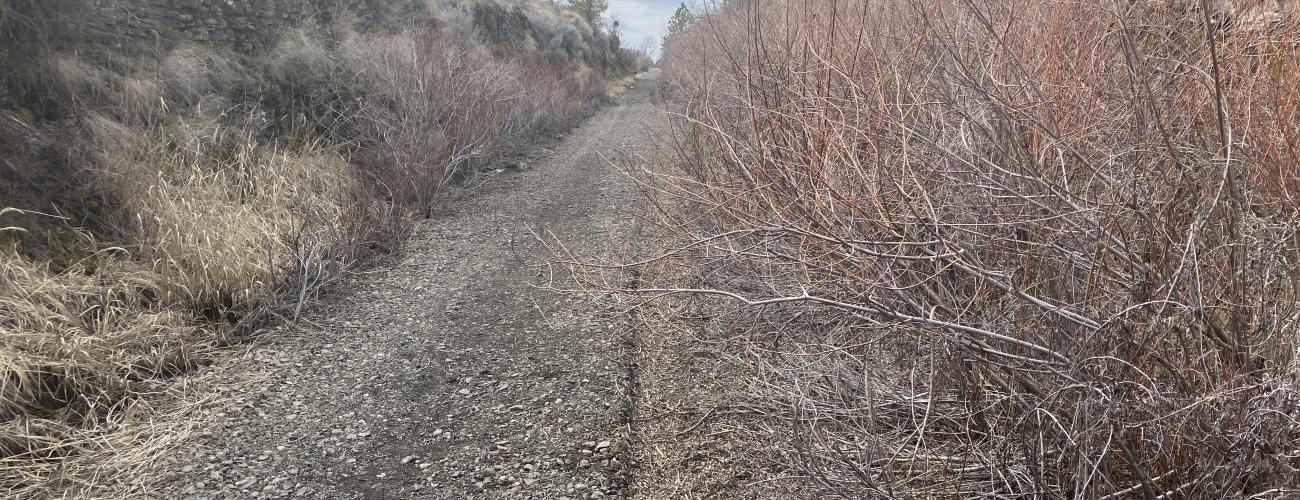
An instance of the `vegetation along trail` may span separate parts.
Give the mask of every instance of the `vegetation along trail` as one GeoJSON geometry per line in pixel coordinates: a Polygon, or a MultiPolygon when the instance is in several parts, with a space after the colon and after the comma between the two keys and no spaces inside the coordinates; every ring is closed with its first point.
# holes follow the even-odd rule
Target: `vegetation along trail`
{"type": "Polygon", "coordinates": [[[1079,1],[837,0],[682,2],[678,0],[0,0],[0,499],[546,499],[1300,499],[1300,103],[1300,0],[1079,1]]]}
{"type": "Polygon", "coordinates": [[[584,256],[598,257],[617,249],[637,228],[630,210],[637,191],[607,158],[634,158],[649,148],[664,120],[661,110],[649,101],[657,70],[652,70],[631,90],[537,158],[514,169],[499,170],[482,191],[450,215],[433,218],[415,232],[401,261],[345,283],[340,298],[304,315],[301,325],[277,327],[244,356],[219,362],[193,382],[213,385],[233,400],[209,412],[210,426],[196,445],[157,466],[175,472],[163,487],[164,498],[240,498],[298,496],[317,498],[615,497],[625,493],[626,471],[627,354],[616,314],[534,285],[546,282],[545,264],[552,256],[533,234],[552,234],[584,256]]]}

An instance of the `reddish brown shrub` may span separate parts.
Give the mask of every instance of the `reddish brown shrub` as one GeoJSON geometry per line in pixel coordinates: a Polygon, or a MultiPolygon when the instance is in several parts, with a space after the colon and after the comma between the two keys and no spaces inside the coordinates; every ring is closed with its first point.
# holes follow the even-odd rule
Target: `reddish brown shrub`
{"type": "Polygon", "coordinates": [[[705,259],[722,265],[695,283],[675,283],[640,292],[713,294],[742,300],[768,315],[812,310],[849,329],[788,333],[816,347],[762,364],[789,387],[772,411],[804,423],[800,449],[807,473],[830,490],[846,494],[1061,497],[1256,498],[1295,495],[1300,482],[1300,398],[1296,299],[1300,275],[1296,208],[1300,22],[1243,4],[1209,12],[1136,3],[1050,1],[826,2],[737,2],[666,44],[663,59],[676,130],[672,164],[645,181],[661,205],[666,226],[689,244],[660,261],[705,259]]]}

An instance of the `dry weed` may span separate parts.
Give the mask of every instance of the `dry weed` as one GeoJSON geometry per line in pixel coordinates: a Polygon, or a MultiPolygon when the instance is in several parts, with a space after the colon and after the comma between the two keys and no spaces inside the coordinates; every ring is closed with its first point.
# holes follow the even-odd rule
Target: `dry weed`
{"type": "MultiPolygon", "coordinates": [[[[1215,10],[1101,2],[826,2],[748,2],[732,4],[665,46],[666,91],[677,118],[673,161],[641,177],[667,229],[682,239],[680,248],[654,260],[621,267],[651,285],[625,291],[648,297],[684,293],[736,301],[757,311],[742,351],[729,353],[756,366],[754,392],[775,422],[796,424],[787,448],[827,495],[892,497],[941,496],[1092,498],[1281,498],[1300,492],[1300,387],[1296,377],[1298,252],[1294,142],[1300,82],[1295,79],[1297,20],[1249,16],[1244,5],[1215,10]],[[705,270],[691,279],[657,278],[656,268],[689,265],[705,270]]],[[[623,281],[589,278],[616,290],[623,281]]]]}

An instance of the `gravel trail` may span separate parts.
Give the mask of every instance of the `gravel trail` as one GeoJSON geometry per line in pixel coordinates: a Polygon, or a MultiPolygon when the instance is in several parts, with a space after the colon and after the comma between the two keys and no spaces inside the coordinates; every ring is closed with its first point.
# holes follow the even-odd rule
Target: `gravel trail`
{"type": "Polygon", "coordinates": [[[400,262],[352,279],[322,305],[311,310],[302,324],[269,330],[246,354],[223,359],[184,383],[206,385],[228,403],[200,418],[205,432],[162,465],[172,472],[161,488],[164,498],[616,498],[626,496],[629,470],[627,442],[629,335],[620,318],[583,300],[530,286],[545,279],[544,263],[551,257],[529,232],[552,233],[583,255],[600,256],[636,240],[636,190],[603,158],[633,158],[649,149],[665,122],[662,112],[650,101],[654,72],[523,169],[496,172],[486,186],[448,215],[421,223],[400,262]]]}

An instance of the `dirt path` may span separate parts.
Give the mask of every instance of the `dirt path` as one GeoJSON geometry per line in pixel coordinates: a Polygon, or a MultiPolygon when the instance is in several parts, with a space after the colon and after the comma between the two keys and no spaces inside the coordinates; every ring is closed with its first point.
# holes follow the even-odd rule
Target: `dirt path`
{"type": "Polygon", "coordinates": [[[224,360],[185,383],[209,384],[231,404],[202,418],[212,421],[195,446],[183,448],[165,467],[172,472],[158,496],[176,498],[613,498],[627,494],[626,414],[628,410],[627,335],[616,317],[583,301],[529,286],[544,279],[540,266],[550,258],[528,230],[549,231],[581,252],[597,257],[635,236],[636,226],[631,209],[637,197],[627,181],[601,157],[635,156],[649,147],[664,118],[649,96],[653,74],[520,172],[504,171],[451,215],[427,222],[417,230],[402,261],[353,280],[329,304],[306,315],[307,323],[270,332],[244,356],[224,360]]]}

